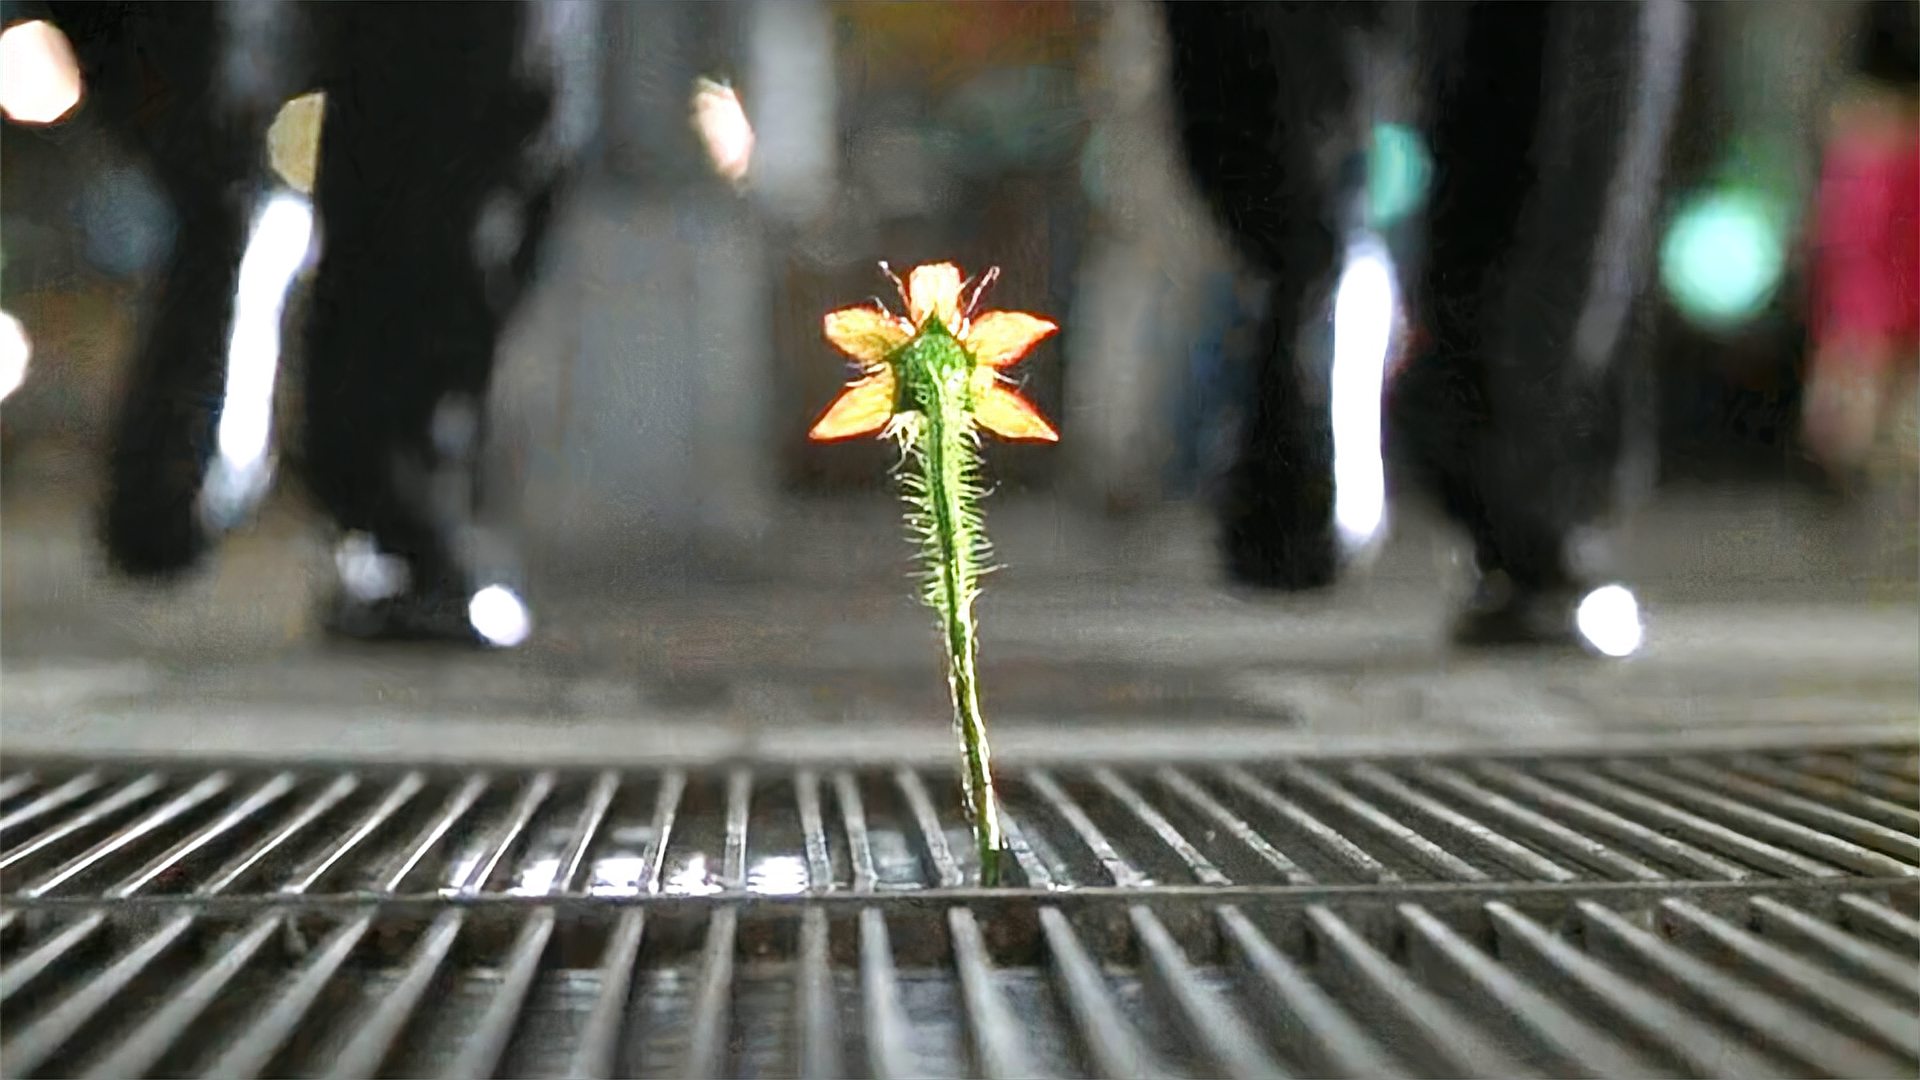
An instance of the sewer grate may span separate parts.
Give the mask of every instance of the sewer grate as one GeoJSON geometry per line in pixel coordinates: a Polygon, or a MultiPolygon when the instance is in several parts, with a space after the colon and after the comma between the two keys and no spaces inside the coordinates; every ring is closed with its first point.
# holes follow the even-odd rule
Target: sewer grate
{"type": "Polygon", "coordinates": [[[950,773],[777,769],[480,772],[91,766],[12,762],[0,778],[0,1063],[4,1075],[1067,1075],[1498,1074],[1911,1075],[1920,1064],[1920,758],[1913,746],[1625,757],[1292,760],[1229,766],[1003,768],[1017,859],[1006,888],[979,889],[950,773]]]}

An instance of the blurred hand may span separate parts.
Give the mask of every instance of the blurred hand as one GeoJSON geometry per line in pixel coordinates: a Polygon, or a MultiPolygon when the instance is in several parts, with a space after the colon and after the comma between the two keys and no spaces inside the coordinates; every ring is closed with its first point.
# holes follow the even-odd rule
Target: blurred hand
{"type": "Polygon", "coordinates": [[[17,124],[48,125],[64,119],[79,103],[82,93],[82,81],[76,58],[65,35],[50,23],[38,20],[15,24],[0,32],[0,111],[17,124]]]}

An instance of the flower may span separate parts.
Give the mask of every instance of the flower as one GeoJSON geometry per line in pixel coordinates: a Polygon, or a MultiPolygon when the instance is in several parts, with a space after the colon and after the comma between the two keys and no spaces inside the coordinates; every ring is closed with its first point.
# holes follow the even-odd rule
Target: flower
{"type": "Polygon", "coordinates": [[[917,354],[906,346],[933,336],[949,337],[958,344],[967,361],[968,411],[976,424],[1007,439],[1057,441],[1057,431],[1031,404],[1008,386],[1001,373],[1019,361],[1035,344],[1058,330],[1053,321],[1021,312],[995,311],[973,314],[982,293],[998,274],[993,270],[982,276],[963,309],[961,299],[964,285],[959,268],[947,262],[914,267],[900,291],[907,315],[895,316],[878,303],[830,312],[822,325],[827,340],[860,366],[860,372],[810,429],[809,439],[831,441],[884,433],[895,414],[915,411],[913,404],[899,400],[900,368],[917,354]]]}

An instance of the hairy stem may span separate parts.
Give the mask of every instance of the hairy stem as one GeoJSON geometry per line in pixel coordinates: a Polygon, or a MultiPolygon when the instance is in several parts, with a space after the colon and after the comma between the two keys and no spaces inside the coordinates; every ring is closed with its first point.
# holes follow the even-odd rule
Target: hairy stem
{"type": "Polygon", "coordinates": [[[1003,840],[993,782],[986,726],[979,702],[976,660],[977,643],[973,609],[986,548],[977,504],[979,459],[971,418],[966,409],[964,380],[934,377],[918,384],[921,424],[911,444],[909,462],[920,467],[902,478],[905,494],[914,511],[909,521],[922,543],[928,574],[926,600],[937,613],[945,651],[955,728],[963,753],[965,799],[977,843],[983,884],[997,884],[1003,840]]]}

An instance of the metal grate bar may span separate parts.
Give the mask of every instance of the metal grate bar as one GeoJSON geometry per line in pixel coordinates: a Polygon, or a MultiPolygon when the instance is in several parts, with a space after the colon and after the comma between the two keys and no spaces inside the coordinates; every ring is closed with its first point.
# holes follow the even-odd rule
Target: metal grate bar
{"type": "Polygon", "coordinates": [[[572,892],[585,887],[580,879],[597,834],[604,823],[619,792],[621,776],[613,770],[604,770],[596,776],[573,831],[574,840],[563,856],[554,879],[554,889],[560,892],[572,892]]]}
{"type": "Polygon", "coordinates": [[[687,784],[685,772],[674,770],[664,774],[656,799],[649,840],[643,855],[642,868],[637,887],[640,892],[654,894],[660,892],[667,851],[673,837],[687,784]]]}
{"type": "Polygon", "coordinates": [[[1444,790],[1487,816],[1498,820],[1513,831],[1565,856],[1569,860],[1618,879],[1653,881],[1665,876],[1645,863],[1615,850],[1606,844],[1476,783],[1456,769],[1435,765],[1419,767],[1416,774],[1425,783],[1444,790]]]}
{"type": "Polygon", "coordinates": [[[1094,771],[1093,778],[1096,784],[1144,825],[1185,864],[1197,882],[1208,885],[1231,885],[1230,879],[1203,854],[1155,807],[1138,791],[1110,768],[1101,767],[1094,771]]]}
{"type": "Polygon", "coordinates": [[[1327,906],[1315,905],[1307,909],[1307,921],[1338,972],[1343,973],[1357,995],[1445,1064],[1438,1070],[1443,1075],[1517,1076],[1530,1071],[1447,1001],[1412,980],[1327,906]]]}
{"type": "Polygon", "coordinates": [[[718,1077],[726,1074],[727,1037],[732,1017],[731,999],[738,918],[737,907],[727,906],[717,910],[709,923],[695,993],[691,1035],[680,1075],[692,1078],[718,1077]]]}
{"type": "Polygon", "coordinates": [[[1916,794],[1920,796],[1920,752],[1910,747],[1901,749],[1881,748],[1867,748],[1859,756],[1870,766],[1881,770],[1894,777],[1916,784],[1916,794]]]}
{"type": "Polygon", "coordinates": [[[1686,901],[1667,899],[1660,906],[1669,920],[1704,935],[1740,961],[1743,967],[1770,985],[1789,990],[1801,1001],[1825,1012],[1829,1019],[1912,1057],[1920,1057],[1920,1020],[1911,1009],[1897,1009],[1878,996],[1824,970],[1686,901]]]}
{"type": "Polygon", "coordinates": [[[109,889],[106,896],[121,897],[132,895],[175,867],[182,861],[240,825],[276,802],[294,788],[295,778],[291,772],[282,772],[260,785],[237,805],[195,833],[177,843],[134,874],[109,889]]]}
{"type": "Polygon", "coordinates": [[[340,839],[316,852],[307,863],[295,871],[280,891],[291,894],[306,893],[331,870],[340,864],[369,838],[377,832],[409,802],[426,787],[426,778],[420,771],[413,771],[406,774],[390,788],[385,796],[340,839]]]}
{"type": "Polygon", "coordinates": [[[353,774],[347,773],[339,776],[300,808],[283,826],[266,834],[218,870],[194,892],[200,895],[213,895],[225,891],[249,873],[271,854],[291,841],[358,789],[361,780],[353,774]]]}
{"type": "Polygon", "coordinates": [[[1629,762],[1617,761],[1608,765],[1611,772],[1647,790],[1654,790],[1677,802],[1688,804],[1704,812],[1713,812],[1725,820],[1737,822],[1753,834],[1779,844],[1789,844],[1802,851],[1812,852],[1828,862],[1872,877],[1920,877],[1920,869],[1869,850],[1840,837],[1823,833],[1738,800],[1715,794],[1662,775],[1647,767],[1629,762]]]}
{"type": "Polygon", "coordinates": [[[33,985],[76,949],[84,944],[107,925],[107,916],[103,913],[94,913],[67,927],[0,971],[0,1005],[33,985]]]}
{"type": "Polygon", "coordinates": [[[467,895],[477,894],[492,877],[495,870],[518,839],[522,836],[541,806],[550,795],[556,785],[555,775],[550,771],[542,771],[535,774],[525,786],[508,816],[486,846],[487,854],[473,866],[462,882],[449,882],[450,886],[467,895]]]}
{"type": "MultiPolygon", "coordinates": [[[[1920,778],[1920,755],[1912,750],[1891,751],[1887,750],[1867,750],[1861,756],[1870,763],[1895,775],[1911,780],[1920,778]]],[[[1916,787],[1916,793],[1920,795],[1920,787],[1916,787]]]]}
{"type": "Polygon", "coordinates": [[[722,867],[722,883],[724,888],[733,891],[744,889],[746,882],[747,842],[753,778],[751,770],[741,765],[729,773],[727,787],[725,833],[722,867]]]}
{"type": "Polygon", "coordinates": [[[949,846],[930,795],[917,771],[903,764],[894,771],[894,780],[918,826],[935,883],[941,888],[955,888],[963,883],[964,875],[949,846]]]}
{"type": "Polygon", "coordinates": [[[382,892],[397,892],[408,877],[480,799],[491,781],[485,773],[471,774],[451,795],[411,843],[401,848],[388,866],[379,873],[376,888],[382,892]]]}
{"type": "Polygon", "coordinates": [[[1850,921],[1862,929],[1893,941],[1901,948],[1910,951],[1920,950],[1920,922],[1868,897],[1852,894],[1840,896],[1838,903],[1846,913],[1850,921]]]}
{"type": "Polygon", "coordinates": [[[1920,831],[1920,810],[1860,791],[1846,784],[1793,772],[1770,762],[1754,757],[1742,757],[1735,760],[1740,771],[1782,788],[1789,789],[1807,797],[1823,800],[1855,815],[1907,833],[1920,831]]]}
{"type": "Polygon", "coordinates": [[[1855,760],[1827,755],[1808,755],[1797,760],[1808,771],[1865,791],[1903,806],[1913,806],[1920,803],[1920,786],[1907,779],[1898,779],[1874,773],[1855,760]]]}
{"type": "Polygon", "coordinates": [[[281,927],[283,917],[277,912],[263,915],[213,957],[188,984],[126,1038],[119,1048],[92,1068],[88,1075],[98,1079],[148,1075],[157,1063],[174,1047],[188,1028],[213,1004],[237,975],[252,963],[262,948],[281,927]]]}
{"type": "Polygon", "coordinates": [[[1100,864],[1112,884],[1122,887],[1138,886],[1147,883],[1146,876],[1118,853],[1105,834],[1080,805],[1067,794],[1046,770],[1034,769],[1027,776],[1028,784],[1072,830],[1100,864]]]}
{"type": "Polygon", "coordinates": [[[801,823],[811,891],[818,893],[830,891],[834,885],[832,865],[822,810],[818,775],[812,769],[799,769],[794,776],[795,797],[801,823]]]}
{"type": "Polygon", "coordinates": [[[1711,879],[1742,880],[1751,877],[1750,871],[1690,843],[1627,818],[1603,806],[1544,783],[1502,763],[1488,762],[1478,764],[1475,769],[1478,775],[1593,830],[1601,835],[1632,847],[1641,857],[1681,868],[1685,874],[1711,879]]]}
{"type": "Polygon", "coordinates": [[[21,894],[29,897],[45,895],[110,856],[136,843],[141,839],[225,791],[234,782],[231,773],[217,772],[205,778],[185,792],[151,811],[133,824],[106,837],[84,852],[20,890],[21,894]]]}
{"type": "Polygon", "coordinates": [[[429,927],[410,958],[402,976],[384,998],[359,1017],[354,1035],[332,1062],[327,1074],[342,1080],[374,1076],[396,1048],[396,1044],[441,969],[466,920],[466,911],[456,908],[443,912],[429,927]]]}
{"type": "Polygon", "coordinates": [[[826,911],[814,906],[804,913],[800,934],[796,996],[799,1074],[807,1080],[831,1080],[847,1075],[842,1069],[834,987],[829,955],[829,929],[826,911]]]}
{"type": "Polygon", "coordinates": [[[1263,836],[1248,822],[1235,814],[1175,766],[1164,766],[1154,774],[1160,783],[1184,800],[1217,826],[1238,841],[1287,883],[1297,885],[1311,884],[1314,879],[1263,836]]]}
{"type": "Polygon", "coordinates": [[[1661,1070],[1599,1028],[1571,1012],[1527,980],[1487,955],[1428,910],[1417,905],[1402,905],[1396,910],[1416,941],[1423,943],[1441,968],[1427,982],[1448,987],[1451,993],[1475,993],[1513,1023],[1513,1029],[1532,1038],[1545,1053],[1537,1064],[1551,1074],[1582,1074],[1612,1077],[1661,1075],[1661,1070]]]}
{"type": "Polygon", "coordinates": [[[39,782],[39,777],[33,772],[27,771],[18,773],[12,776],[0,779],[0,803],[13,798],[34,787],[39,782]]]}
{"type": "Polygon", "coordinates": [[[1100,1076],[1133,1080],[1170,1075],[1165,1065],[1143,1044],[1114,1001],[1095,961],[1080,941],[1066,916],[1056,907],[1043,907],[1037,913],[1057,984],[1080,1037],[1081,1044],[1100,1076]]]}
{"type": "Polygon", "coordinates": [[[1883,991],[1920,998],[1920,968],[1913,959],[1847,934],[1830,924],[1770,897],[1754,897],[1750,902],[1762,930],[1770,937],[1790,940],[1810,951],[1817,952],[1856,978],[1877,984],[1883,991]]]}
{"type": "Polygon", "coordinates": [[[854,776],[850,771],[840,770],[834,774],[834,786],[848,840],[850,861],[852,869],[852,889],[858,893],[869,893],[874,891],[877,878],[864,807],[854,776]]]}
{"type": "Polygon", "coordinates": [[[599,990],[582,1030],[579,1045],[569,1071],[571,1075],[592,1078],[611,1077],[617,1072],[619,1040],[623,1020],[632,992],[637,961],[645,925],[644,912],[631,908],[623,911],[598,964],[599,990]]]}
{"type": "Polygon", "coordinates": [[[1373,765],[1362,764],[1347,770],[1347,777],[1425,818],[1427,822],[1456,836],[1474,847],[1484,858],[1513,870],[1526,877],[1546,881],[1571,881],[1579,877],[1575,872],[1416,790],[1373,765]]]}
{"type": "Polygon", "coordinates": [[[88,771],[72,778],[0,818],[0,836],[87,795],[105,783],[105,778],[98,771],[88,771]]]}
{"type": "Polygon", "coordinates": [[[1545,771],[1551,778],[1618,806],[1625,806],[1662,827],[1686,834],[1691,842],[1714,848],[1767,871],[1793,877],[1830,877],[1839,875],[1840,871],[1672,805],[1609,778],[1585,774],[1571,768],[1554,767],[1545,771]]]}
{"type": "Polygon", "coordinates": [[[85,808],[78,814],[43,832],[21,847],[0,856],[0,872],[5,870],[40,852],[53,846],[80,832],[108,819],[152,795],[164,786],[164,775],[157,773],[149,773],[124,785],[102,800],[85,808]]]}
{"type": "Polygon", "coordinates": [[[908,1025],[900,1001],[896,969],[884,913],[876,906],[861,909],[859,920],[859,956],[862,1009],[869,1071],[874,1078],[909,1077],[919,1075],[918,1067],[913,1062],[907,1038],[908,1025]]]}
{"type": "Polygon", "coordinates": [[[1222,1075],[1244,1079],[1285,1075],[1237,1010],[1202,984],[1186,956],[1159,918],[1143,904],[1130,907],[1129,919],[1154,978],[1154,983],[1172,1006],[1186,1029],[1205,1050],[1209,1059],[1222,1075]]]}
{"type": "Polygon", "coordinates": [[[1350,1076],[1398,1075],[1400,1068],[1366,1029],[1294,964],[1235,906],[1225,905],[1215,910],[1218,925],[1254,985],[1256,996],[1272,1028],[1282,1034],[1286,1045],[1300,1047],[1309,1058],[1310,1074],[1350,1076]]]}
{"type": "Polygon", "coordinates": [[[958,906],[948,909],[947,918],[952,951],[961,986],[963,1010],[978,1074],[996,1080],[1023,1080],[1038,1074],[1018,1021],[996,986],[984,936],[972,911],[958,906]]]}
{"type": "Polygon", "coordinates": [[[1580,991],[1583,1002],[1599,1009],[1610,1022],[1619,1023],[1679,1061],[1692,1075],[1755,1077],[1786,1076],[1792,1073],[1749,1051],[1667,999],[1650,992],[1641,982],[1628,978],[1587,955],[1503,901],[1485,905],[1503,958],[1529,958],[1540,969],[1542,980],[1580,991]]]}
{"type": "Polygon", "coordinates": [[[1314,842],[1321,853],[1362,879],[1383,883],[1398,882],[1400,875],[1380,862],[1341,833],[1237,766],[1221,768],[1220,774],[1225,781],[1314,842]]]}
{"type": "Polygon", "coordinates": [[[1763,807],[1769,814],[1798,820],[1803,828],[1811,826],[1865,848],[1869,848],[1909,864],[1908,875],[1914,874],[1913,865],[1920,865],[1920,838],[1788,792],[1771,785],[1743,778],[1727,770],[1701,762],[1684,760],[1671,763],[1667,768],[1712,785],[1754,807],[1763,807]]]}
{"type": "Polygon", "coordinates": [[[1576,905],[1588,934],[1596,935],[1702,1007],[1726,1017],[1791,1054],[1803,1066],[1825,1075],[1894,1076],[1906,1071],[1895,1058],[1854,1039],[1829,1030],[1802,1011],[1675,948],[1611,910],[1588,900],[1576,905]]]}
{"type": "Polygon", "coordinates": [[[329,982],[370,931],[375,916],[371,911],[340,927],[325,940],[261,1016],[223,1053],[204,1075],[223,1077],[253,1077],[263,1074],[303,1022],[329,982]]]}
{"type": "Polygon", "coordinates": [[[176,946],[194,926],[194,916],[184,914],[169,921],[20,1032],[11,1035],[0,1055],[0,1075],[23,1076],[41,1067],[162,954],[176,946]]]}
{"type": "Polygon", "coordinates": [[[1002,823],[1007,850],[1011,851],[1029,886],[1038,889],[1051,889],[1055,887],[1054,877],[1037,853],[1028,839],[1018,817],[1007,807],[1002,805],[1002,823]]]}
{"type": "Polygon", "coordinates": [[[455,1078],[479,1078],[493,1076],[513,1034],[556,923],[556,917],[551,907],[534,910],[523,925],[513,944],[499,986],[489,1001],[472,1038],[443,1075],[455,1078]]]}
{"type": "Polygon", "coordinates": [[[1324,802],[1365,825],[1384,839],[1398,851],[1443,879],[1473,882],[1488,880],[1488,875],[1454,855],[1423,835],[1316,771],[1298,763],[1287,763],[1281,767],[1281,773],[1292,786],[1306,789],[1324,802]]]}

